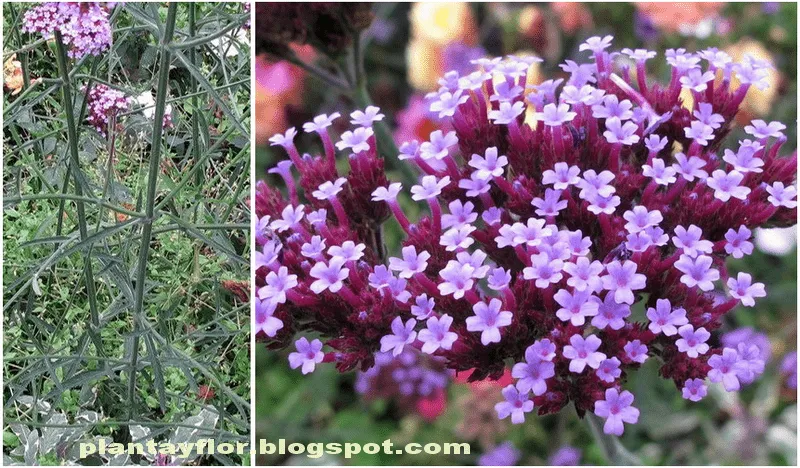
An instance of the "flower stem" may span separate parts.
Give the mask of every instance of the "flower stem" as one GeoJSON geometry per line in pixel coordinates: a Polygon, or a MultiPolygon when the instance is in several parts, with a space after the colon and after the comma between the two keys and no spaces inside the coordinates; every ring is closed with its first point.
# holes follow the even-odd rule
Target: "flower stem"
{"type": "Polygon", "coordinates": [[[165,111],[169,80],[169,68],[171,56],[169,46],[174,32],[176,17],[177,3],[169,3],[164,32],[160,42],[160,61],[158,71],[158,80],[152,138],[145,211],[146,216],[143,223],[138,261],[136,272],[136,277],[133,315],[134,330],[131,362],[129,373],[128,400],[128,419],[132,420],[136,413],[135,406],[136,375],[138,362],[139,340],[140,336],[148,258],[152,234],[155,202],[159,174],[162,144],[163,120],[165,111]]]}
{"type": "MultiPolygon", "coordinates": [[[[55,30],[56,55],[57,63],[61,79],[62,103],[66,118],[70,156],[72,168],[71,172],[74,177],[76,198],[83,198],[82,177],[80,173],[80,164],[78,142],[79,136],[74,113],[74,104],[72,98],[72,92],[69,74],[67,52],[60,31],[55,30]]],[[[91,260],[91,248],[89,248],[84,257],[84,269],[85,285],[91,317],[91,326],[88,333],[95,345],[98,355],[105,356],[101,338],[97,333],[100,327],[99,316],[97,308],[95,283],[91,260]]],[[[85,207],[83,200],[76,200],[79,232],[81,241],[83,241],[89,236],[87,226],[85,207]]]]}
{"type": "Polygon", "coordinates": [[[585,419],[590,428],[593,436],[610,465],[638,466],[642,464],[641,460],[629,451],[622,445],[617,436],[605,434],[602,427],[603,423],[601,419],[592,413],[587,412],[585,419]]]}

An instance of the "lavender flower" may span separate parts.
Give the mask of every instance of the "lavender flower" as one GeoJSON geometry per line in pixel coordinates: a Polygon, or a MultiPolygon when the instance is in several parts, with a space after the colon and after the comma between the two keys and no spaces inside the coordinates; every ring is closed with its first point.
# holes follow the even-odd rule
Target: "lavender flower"
{"type": "Polygon", "coordinates": [[[633,393],[626,391],[620,392],[614,388],[610,388],[605,391],[605,400],[600,400],[596,401],[594,411],[596,415],[606,419],[604,426],[604,432],[608,434],[620,435],[624,432],[623,423],[635,424],[638,420],[639,416],[639,410],[632,406],[634,399],[633,393]]]}
{"type": "Polygon", "coordinates": [[[295,346],[297,351],[289,354],[289,362],[292,369],[300,367],[303,374],[307,374],[313,372],[317,364],[321,363],[324,358],[324,354],[321,350],[324,344],[319,340],[315,339],[310,343],[306,337],[302,337],[295,342],[295,346]]]}
{"type": "Polygon", "coordinates": [[[509,385],[502,390],[502,394],[506,401],[496,404],[495,409],[500,419],[504,419],[510,416],[513,424],[522,424],[525,420],[525,413],[531,412],[534,407],[534,402],[529,399],[528,392],[520,392],[514,385],[509,385]]]}
{"type": "Polygon", "coordinates": [[[500,332],[500,328],[510,325],[512,321],[513,315],[510,311],[502,311],[502,302],[497,299],[492,299],[488,305],[483,302],[476,303],[473,307],[476,316],[466,318],[467,331],[481,331],[481,341],[483,345],[500,342],[501,338],[500,332]]]}
{"type": "Polygon", "coordinates": [[[569,371],[581,374],[587,365],[593,369],[597,369],[602,361],[608,357],[603,353],[597,351],[601,344],[601,340],[594,335],[590,335],[585,339],[579,335],[573,335],[569,341],[570,344],[564,347],[563,353],[564,357],[570,360],[569,371]]]}
{"type": "Polygon", "coordinates": [[[458,334],[448,331],[453,322],[453,318],[445,313],[441,318],[431,317],[427,320],[427,328],[420,331],[418,335],[419,340],[423,342],[422,351],[429,354],[433,354],[437,349],[450,350],[453,344],[458,338],[458,334]]]}
{"type": "Polygon", "coordinates": [[[417,323],[415,319],[410,319],[404,324],[400,317],[396,317],[393,321],[391,325],[392,334],[381,337],[381,352],[386,352],[391,351],[394,356],[401,354],[405,345],[413,343],[418,333],[414,329],[417,323]]]}

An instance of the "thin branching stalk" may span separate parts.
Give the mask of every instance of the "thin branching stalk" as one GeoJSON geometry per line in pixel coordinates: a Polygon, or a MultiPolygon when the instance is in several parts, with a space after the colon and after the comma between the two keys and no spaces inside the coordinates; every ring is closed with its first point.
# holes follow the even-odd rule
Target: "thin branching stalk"
{"type": "MultiPolygon", "coordinates": [[[[80,164],[78,142],[79,135],[74,113],[74,104],[72,98],[71,83],[69,73],[67,52],[60,31],[55,30],[56,55],[60,76],[63,81],[61,85],[62,97],[62,102],[66,116],[66,122],[71,163],[75,186],[76,197],[83,197],[82,181],[80,175],[80,164]]],[[[96,300],[96,292],[90,252],[84,258],[84,267],[85,285],[91,317],[91,328],[89,332],[99,355],[105,356],[101,339],[97,332],[100,326],[96,300]]],[[[76,201],[79,230],[81,241],[85,240],[88,236],[85,206],[82,200],[76,201]]]]}
{"type": "Polygon", "coordinates": [[[620,442],[619,437],[605,434],[603,430],[603,421],[597,416],[592,413],[587,413],[585,419],[591,431],[594,438],[610,465],[638,466],[642,464],[641,460],[625,448],[620,442]]]}
{"type": "MultiPolygon", "coordinates": [[[[202,166],[200,151],[200,131],[199,112],[197,94],[199,85],[196,80],[192,79],[190,87],[192,95],[191,101],[192,115],[192,153],[195,165],[202,166]]],[[[196,34],[196,6],[193,2],[188,5],[189,11],[189,33],[191,38],[194,38],[196,34]]],[[[190,60],[192,65],[196,66],[197,55],[196,48],[190,48],[190,60]]],[[[199,185],[202,183],[203,173],[199,168],[195,175],[195,182],[199,185]]]]}
{"type": "Polygon", "coordinates": [[[141,243],[136,273],[134,312],[134,332],[131,361],[129,374],[128,401],[129,408],[128,419],[132,420],[135,414],[136,375],[137,371],[139,349],[139,332],[142,320],[146,277],[154,214],[155,201],[159,172],[162,147],[163,120],[166,106],[166,99],[168,92],[169,68],[171,57],[169,46],[174,32],[176,16],[177,4],[173,2],[169,4],[163,35],[160,40],[160,61],[158,71],[158,84],[152,138],[147,191],[145,205],[145,218],[142,230],[141,243]]]}

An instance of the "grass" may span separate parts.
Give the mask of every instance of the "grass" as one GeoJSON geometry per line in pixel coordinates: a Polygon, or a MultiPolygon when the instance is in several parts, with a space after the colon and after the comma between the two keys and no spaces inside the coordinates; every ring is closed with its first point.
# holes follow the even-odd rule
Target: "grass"
{"type": "MultiPolygon", "coordinates": [[[[82,438],[106,436],[121,442],[133,440],[132,428],[149,427],[148,437],[167,440],[184,421],[207,410],[220,416],[200,434],[213,434],[217,441],[249,440],[249,306],[223,287],[223,280],[248,280],[249,211],[245,199],[249,191],[249,45],[236,39],[249,16],[239,4],[212,3],[168,5],[125,3],[110,14],[114,40],[110,49],[97,57],[69,60],[58,37],[49,42],[17,31],[27,4],[4,5],[4,58],[17,55],[27,86],[16,96],[4,95],[4,414],[4,454],[10,454],[29,441],[16,424],[46,433],[62,415],[75,427],[87,410],[99,415],[82,438]],[[154,117],[148,119],[138,106],[116,116],[118,125],[104,137],[86,124],[85,87],[103,83],[133,97],[145,91],[155,93],[154,117]],[[163,129],[159,122],[170,105],[174,127],[163,129]],[[198,391],[203,384],[215,391],[211,399],[199,398],[198,391]],[[49,409],[44,414],[31,409],[44,403],[49,409]]],[[[248,457],[216,455],[203,463],[238,464],[250,462],[248,457]]],[[[33,461],[66,461],[69,455],[39,450],[33,461]]]]}

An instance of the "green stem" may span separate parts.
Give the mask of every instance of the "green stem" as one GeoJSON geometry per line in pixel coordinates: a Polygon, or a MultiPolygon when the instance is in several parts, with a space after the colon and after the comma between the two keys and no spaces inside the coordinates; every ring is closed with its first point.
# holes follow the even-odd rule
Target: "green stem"
{"type": "MultiPolygon", "coordinates": [[[[198,85],[197,80],[192,79],[190,88],[193,95],[191,99],[192,117],[192,152],[195,165],[202,165],[200,157],[199,112],[197,97],[198,85]]],[[[196,5],[193,3],[189,3],[189,34],[193,39],[196,34],[196,5]]],[[[196,48],[190,49],[190,60],[192,65],[196,67],[196,48]]],[[[203,173],[199,169],[195,177],[195,183],[199,185],[202,184],[203,173]]]]}
{"type": "Polygon", "coordinates": [[[617,436],[605,434],[603,430],[603,421],[597,416],[592,413],[587,412],[585,419],[590,428],[595,440],[600,447],[606,459],[610,465],[639,466],[643,464],[640,459],[623,446],[617,436]]]}
{"type": "Polygon", "coordinates": [[[128,398],[128,419],[132,420],[135,414],[135,403],[136,377],[138,361],[140,332],[142,319],[145,285],[147,274],[147,264],[152,234],[154,211],[162,147],[163,119],[165,112],[169,80],[169,68],[171,57],[169,46],[173,36],[176,18],[177,2],[169,3],[164,32],[160,42],[160,60],[158,72],[158,80],[148,179],[148,184],[145,205],[145,218],[143,224],[136,276],[134,303],[134,334],[129,375],[128,398]]]}
{"type": "MultiPolygon", "coordinates": [[[[55,38],[57,63],[61,78],[62,103],[66,116],[66,120],[71,163],[75,186],[75,193],[77,197],[83,197],[82,183],[80,175],[80,164],[78,142],[79,136],[74,113],[74,103],[72,99],[71,84],[67,60],[67,53],[61,33],[56,29],[55,38]]],[[[100,356],[105,356],[101,339],[97,332],[100,326],[96,300],[96,292],[91,261],[91,252],[88,252],[84,259],[84,271],[86,292],[88,297],[91,319],[90,335],[100,356]]],[[[76,201],[80,238],[82,242],[88,237],[88,232],[84,201],[76,201]]]]}

